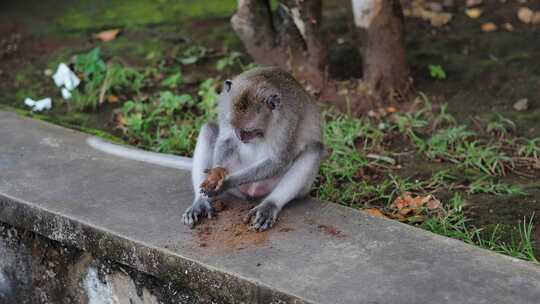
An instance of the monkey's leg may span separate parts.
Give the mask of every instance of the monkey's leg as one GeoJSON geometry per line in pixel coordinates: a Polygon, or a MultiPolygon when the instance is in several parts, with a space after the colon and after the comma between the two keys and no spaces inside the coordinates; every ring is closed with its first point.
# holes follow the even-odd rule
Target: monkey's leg
{"type": "Polygon", "coordinates": [[[212,168],[214,151],[216,140],[218,136],[219,130],[218,126],[213,123],[207,123],[202,127],[198,137],[193,157],[192,174],[192,183],[195,194],[195,197],[192,206],[186,210],[182,217],[184,224],[192,227],[197,223],[199,219],[205,216],[209,218],[213,217],[213,211],[208,198],[204,196],[200,193],[200,185],[206,178],[206,174],[203,172],[207,169],[212,168]]]}
{"type": "Polygon", "coordinates": [[[319,143],[309,147],[296,159],[288,170],[283,176],[278,184],[270,194],[258,205],[249,212],[245,219],[246,223],[251,220],[252,228],[256,230],[261,231],[271,228],[275,222],[280,211],[287,203],[296,198],[302,197],[308,194],[311,187],[317,175],[324,152],[324,147],[319,143]]]}

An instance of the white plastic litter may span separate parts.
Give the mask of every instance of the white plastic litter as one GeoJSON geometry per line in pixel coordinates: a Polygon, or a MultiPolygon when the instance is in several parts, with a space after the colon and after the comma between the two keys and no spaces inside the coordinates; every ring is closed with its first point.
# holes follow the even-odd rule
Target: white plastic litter
{"type": "Polygon", "coordinates": [[[32,108],[32,111],[37,112],[41,112],[45,110],[50,110],[52,107],[52,102],[51,98],[46,98],[36,101],[30,98],[26,98],[24,101],[24,104],[32,108]]]}
{"type": "Polygon", "coordinates": [[[59,87],[64,87],[68,90],[70,91],[77,87],[80,83],[80,79],[77,77],[75,73],[73,73],[65,63],[60,63],[54,75],[52,76],[56,85],[59,87]]]}
{"type": "Polygon", "coordinates": [[[62,88],[61,91],[62,97],[66,100],[70,99],[72,95],[71,91],[65,88],[62,88]]]}

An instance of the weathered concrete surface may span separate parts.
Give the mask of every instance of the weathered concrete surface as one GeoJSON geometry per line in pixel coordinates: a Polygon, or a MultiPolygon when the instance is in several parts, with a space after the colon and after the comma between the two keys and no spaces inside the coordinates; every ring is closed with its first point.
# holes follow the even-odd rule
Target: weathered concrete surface
{"type": "Polygon", "coordinates": [[[184,304],[198,304],[199,302],[189,290],[179,289],[169,283],[106,259],[95,259],[91,254],[72,247],[67,246],[34,233],[2,223],[0,223],[0,304],[159,304],[167,303],[184,304]]]}
{"type": "Polygon", "coordinates": [[[283,211],[278,227],[263,235],[246,234],[242,231],[230,232],[241,226],[227,227],[225,231],[217,231],[219,222],[234,212],[225,210],[216,221],[206,222],[206,229],[190,230],[182,225],[180,219],[183,210],[191,204],[192,195],[188,172],[123,159],[90,149],[85,143],[86,135],[0,111],[0,221],[31,230],[48,237],[112,259],[161,278],[166,278],[195,289],[215,302],[248,303],[538,303],[540,298],[540,268],[532,264],[496,254],[395,222],[369,216],[351,209],[314,200],[296,201],[283,211]],[[230,235],[231,239],[222,239],[220,235],[230,235]],[[244,240],[234,239],[238,233],[244,240]]]}

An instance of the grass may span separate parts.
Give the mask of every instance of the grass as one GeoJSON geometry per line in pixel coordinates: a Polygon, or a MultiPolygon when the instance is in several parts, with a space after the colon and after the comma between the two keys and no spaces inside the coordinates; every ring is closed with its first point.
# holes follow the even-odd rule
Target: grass
{"type": "Polygon", "coordinates": [[[105,96],[113,95],[122,92],[128,91],[132,94],[138,94],[145,83],[145,78],[143,74],[134,68],[123,66],[112,61],[107,64],[101,57],[100,48],[95,48],[87,53],[77,55],[75,60],[74,67],[76,72],[84,77],[82,85],[73,92],[72,103],[78,110],[96,110],[104,101],[105,96]]]}
{"type": "Polygon", "coordinates": [[[208,79],[200,85],[198,96],[194,97],[188,94],[177,95],[169,91],[160,91],[157,95],[147,99],[141,99],[129,100],[123,104],[122,111],[123,126],[125,129],[124,134],[128,137],[130,142],[144,148],[160,152],[182,154],[191,154],[195,146],[197,135],[199,130],[205,122],[215,119],[216,114],[215,109],[217,82],[213,79],[208,79]]]}
{"type": "MultiPolygon", "coordinates": [[[[355,118],[330,108],[324,109],[324,139],[330,153],[322,166],[312,193],[319,198],[357,208],[374,207],[387,210],[396,199],[406,192],[422,195],[442,195],[444,208],[421,217],[410,217],[405,221],[427,230],[519,258],[536,261],[531,243],[533,218],[525,219],[519,224],[517,238],[509,240],[502,228],[498,227],[489,233],[471,225],[463,209],[465,199],[477,194],[500,196],[518,196],[527,194],[523,188],[504,182],[504,177],[523,166],[540,160],[540,139],[512,138],[513,122],[497,114],[479,130],[457,123],[444,104],[436,110],[423,94],[419,99],[411,111],[391,113],[379,118],[355,118]],[[436,167],[429,175],[420,176],[404,173],[403,168],[415,163],[430,164],[436,167]],[[455,193],[452,197],[443,198],[445,192],[455,193]]],[[[174,53],[174,68],[161,63],[149,68],[136,68],[128,66],[117,58],[103,59],[99,48],[75,56],[74,69],[82,78],[82,84],[73,95],[71,111],[73,115],[90,111],[100,111],[112,95],[121,100],[118,104],[112,103],[116,126],[124,140],[142,148],[159,152],[190,155],[194,148],[199,129],[205,122],[216,119],[217,90],[224,78],[207,78],[194,85],[185,83],[184,69],[206,62],[218,73],[231,74],[255,67],[242,61],[241,54],[233,52],[221,58],[209,58],[210,51],[206,47],[192,46],[174,53]]]]}
{"type": "Polygon", "coordinates": [[[462,195],[456,194],[452,198],[444,211],[437,216],[428,219],[420,226],[429,231],[452,238],[461,240],[467,243],[471,244],[503,254],[538,263],[536,256],[534,255],[531,238],[534,227],[533,223],[534,217],[534,213],[528,220],[525,216],[522,221],[518,224],[518,240],[512,238],[510,242],[503,241],[504,233],[500,225],[496,225],[489,234],[481,229],[468,225],[468,221],[463,211],[464,201],[462,195]]]}
{"type": "Polygon", "coordinates": [[[519,145],[518,150],[518,154],[523,157],[532,158],[538,160],[540,160],[540,136],[539,138],[531,139],[523,139],[524,143],[519,145]]]}

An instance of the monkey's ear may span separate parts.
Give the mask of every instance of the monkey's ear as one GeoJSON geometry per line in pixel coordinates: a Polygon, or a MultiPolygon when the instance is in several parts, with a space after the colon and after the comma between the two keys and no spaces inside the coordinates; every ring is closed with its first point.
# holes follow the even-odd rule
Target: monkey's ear
{"type": "Polygon", "coordinates": [[[232,86],[232,81],[230,80],[225,80],[224,85],[224,89],[227,91],[225,92],[229,92],[232,86]]]}
{"type": "Polygon", "coordinates": [[[281,97],[280,96],[279,94],[272,94],[266,99],[266,103],[270,110],[273,110],[279,106],[281,97]]]}

